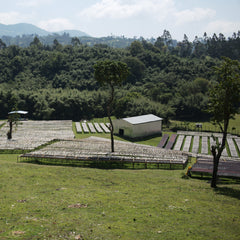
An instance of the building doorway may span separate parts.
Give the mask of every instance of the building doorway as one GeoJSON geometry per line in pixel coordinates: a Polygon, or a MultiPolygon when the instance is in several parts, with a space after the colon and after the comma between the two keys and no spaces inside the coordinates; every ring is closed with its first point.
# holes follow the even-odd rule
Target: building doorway
{"type": "Polygon", "coordinates": [[[119,135],[122,136],[124,135],[124,129],[119,129],[119,135]]]}

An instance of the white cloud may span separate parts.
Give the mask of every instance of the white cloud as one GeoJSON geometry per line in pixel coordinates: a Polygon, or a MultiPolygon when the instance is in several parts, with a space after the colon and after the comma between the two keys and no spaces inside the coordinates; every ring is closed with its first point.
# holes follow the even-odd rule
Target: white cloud
{"type": "Polygon", "coordinates": [[[182,11],[176,12],[175,11],[176,22],[179,26],[180,25],[187,23],[201,21],[212,18],[216,15],[216,11],[208,8],[204,9],[205,8],[196,8],[192,9],[187,9],[182,11]]]}
{"type": "Polygon", "coordinates": [[[188,23],[199,22],[206,20],[213,19],[216,15],[216,11],[212,9],[208,8],[199,8],[187,9],[180,11],[177,8],[174,0],[101,0],[94,4],[89,7],[84,9],[80,12],[79,16],[89,20],[100,19],[120,20],[129,19],[133,17],[139,21],[150,21],[148,20],[156,21],[160,24],[167,26],[176,26],[183,25],[188,23]]]}
{"type": "Polygon", "coordinates": [[[40,21],[38,25],[38,26],[43,29],[51,32],[65,30],[70,30],[75,28],[74,24],[71,23],[68,19],[62,18],[56,18],[54,19],[47,20],[45,21],[40,21]]]}
{"type": "Polygon", "coordinates": [[[0,22],[4,24],[11,24],[15,23],[17,18],[19,17],[19,14],[16,12],[13,11],[11,12],[0,13],[0,22]]]}
{"type": "Polygon", "coordinates": [[[101,0],[101,1],[81,11],[79,15],[90,19],[108,18],[115,19],[121,19],[133,17],[139,15],[149,15],[156,16],[161,18],[161,16],[165,16],[174,5],[172,0],[161,0],[163,1],[155,0],[131,0],[133,1],[125,0],[101,0]]]}
{"type": "Polygon", "coordinates": [[[14,24],[22,22],[28,22],[29,18],[30,20],[32,15],[27,15],[19,14],[21,13],[14,11],[10,11],[12,12],[0,12],[0,23],[5,24],[14,24]]]}
{"type": "Polygon", "coordinates": [[[220,20],[215,20],[217,21],[210,22],[206,27],[206,32],[210,34],[217,33],[215,34],[222,33],[225,35],[230,35],[234,32],[237,32],[240,28],[240,22],[235,22],[220,20]]]}
{"type": "Polygon", "coordinates": [[[121,18],[125,18],[133,15],[140,9],[138,9],[133,5],[125,4],[118,0],[101,0],[101,2],[99,2],[87,8],[80,12],[80,15],[84,17],[91,18],[114,18],[112,19],[121,18]]]}
{"type": "Polygon", "coordinates": [[[51,0],[18,0],[17,4],[18,6],[27,7],[37,7],[41,5],[47,5],[51,3],[53,1],[51,0]]]}

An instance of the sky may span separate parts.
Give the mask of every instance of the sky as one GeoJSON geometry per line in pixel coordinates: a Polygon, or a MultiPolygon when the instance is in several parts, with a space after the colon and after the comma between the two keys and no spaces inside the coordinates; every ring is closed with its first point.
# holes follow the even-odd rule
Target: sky
{"type": "Polygon", "coordinates": [[[194,40],[195,36],[202,37],[205,31],[209,37],[210,35],[222,33],[227,37],[233,36],[231,33],[240,31],[240,0],[0,0],[0,23],[4,24],[31,23],[45,30],[53,32],[64,30],[80,30],[94,37],[113,36],[156,38],[162,35],[165,29],[171,33],[172,38],[181,41],[185,33],[191,41],[194,40]]]}

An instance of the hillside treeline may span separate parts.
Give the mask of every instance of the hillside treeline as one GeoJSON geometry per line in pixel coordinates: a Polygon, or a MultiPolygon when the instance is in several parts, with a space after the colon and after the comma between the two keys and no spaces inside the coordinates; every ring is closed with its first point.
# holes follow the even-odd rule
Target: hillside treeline
{"type": "MultiPolygon", "coordinates": [[[[213,67],[219,64],[219,56],[212,57],[204,50],[205,46],[201,48],[202,41],[190,44],[187,40],[174,46],[167,31],[153,43],[144,40],[132,42],[128,48],[112,48],[105,44],[97,44],[90,46],[81,43],[78,38],[72,38],[71,44],[63,45],[55,39],[52,45],[44,45],[37,37],[25,48],[14,45],[7,46],[0,39],[0,118],[6,118],[8,112],[14,108],[29,111],[29,118],[36,119],[70,119],[74,120],[87,119],[106,116],[105,109],[108,99],[108,89],[99,86],[94,77],[93,66],[97,61],[107,59],[118,60],[127,63],[130,70],[130,75],[121,88],[117,89],[114,115],[121,117],[150,113],[156,114],[166,119],[172,118],[181,119],[198,119],[207,117],[205,110],[207,105],[209,87],[214,81],[213,67]],[[188,44],[192,46],[191,54],[187,54],[188,44]]],[[[234,47],[235,41],[239,41],[239,33],[233,41],[232,49],[235,55],[239,54],[240,50],[234,47]]],[[[230,40],[223,40],[230,44],[230,40]]],[[[230,56],[222,52],[222,55],[230,56]]]]}
{"type": "MultiPolygon", "coordinates": [[[[194,57],[209,56],[215,58],[221,58],[221,56],[226,56],[232,59],[236,59],[240,60],[240,31],[233,33],[231,37],[226,38],[221,32],[219,35],[215,34],[208,36],[206,32],[200,37],[196,36],[192,43],[188,38],[185,33],[182,41],[177,41],[173,39],[169,31],[164,30],[162,35],[157,38],[158,39],[153,38],[144,40],[142,37],[138,38],[128,38],[124,36],[112,36],[96,38],[95,37],[85,36],[72,38],[68,33],[64,33],[61,35],[56,33],[51,35],[45,36],[37,36],[42,45],[48,46],[52,46],[54,44],[54,40],[56,40],[62,45],[69,45],[73,44],[74,40],[80,41],[82,45],[92,46],[100,44],[106,45],[110,47],[119,48],[125,48],[131,45],[132,42],[136,41],[145,41],[151,43],[160,48],[163,48],[172,54],[182,57],[194,57]]],[[[1,39],[4,46],[16,45],[22,47],[27,47],[34,41],[35,35],[25,35],[13,37],[7,36],[2,36],[1,39]]],[[[1,49],[1,42],[0,47],[1,49]]]]}

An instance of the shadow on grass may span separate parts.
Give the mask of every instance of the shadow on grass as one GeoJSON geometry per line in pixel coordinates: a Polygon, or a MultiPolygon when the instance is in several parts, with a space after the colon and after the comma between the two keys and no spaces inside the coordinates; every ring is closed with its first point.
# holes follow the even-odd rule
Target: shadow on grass
{"type": "Polygon", "coordinates": [[[0,152],[0,154],[24,154],[30,152],[30,150],[26,150],[14,149],[16,150],[12,149],[14,150],[8,149],[10,150],[6,149],[7,150],[1,149],[0,152]]]}
{"type": "Polygon", "coordinates": [[[147,141],[152,139],[153,138],[160,137],[162,136],[162,132],[161,134],[156,134],[144,137],[131,138],[126,136],[118,135],[120,134],[116,134],[114,135],[120,138],[120,139],[134,143],[141,141],[147,141]]]}
{"type": "Polygon", "coordinates": [[[182,165],[175,165],[173,166],[169,164],[159,164],[151,163],[153,164],[137,163],[122,162],[112,161],[79,161],[69,160],[61,159],[63,160],[55,159],[48,160],[42,159],[31,159],[27,160],[23,160],[18,162],[21,163],[27,163],[43,165],[56,166],[72,167],[87,168],[93,168],[110,170],[113,169],[129,169],[136,170],[151,169],[177,170],[182,170],[182,165]]]}
{"type": "MultiPolygon", "coordinates": [[[[217,186],[226,185],[231,185],[229,184],[233,185],[237,184],[239,185],[240,183],[240,179],[238,178],[231,177],[225,178],[227,177],[221,177],[223,178],[218,178],[217,182],[217,186]]],[[[212,179],[212,178],[211,174],[202,174],[198,173],[200,174],[196,174],[189,176],[190,178],[195,179],[206,181],[210,184],[212,179]]]]}
{"type": "Polygon", "coordinates": [[[235,189],[228,187],[219,187],[213,190],[218,194],[231,197],[240,200],[240,190],[235,189]]]}

